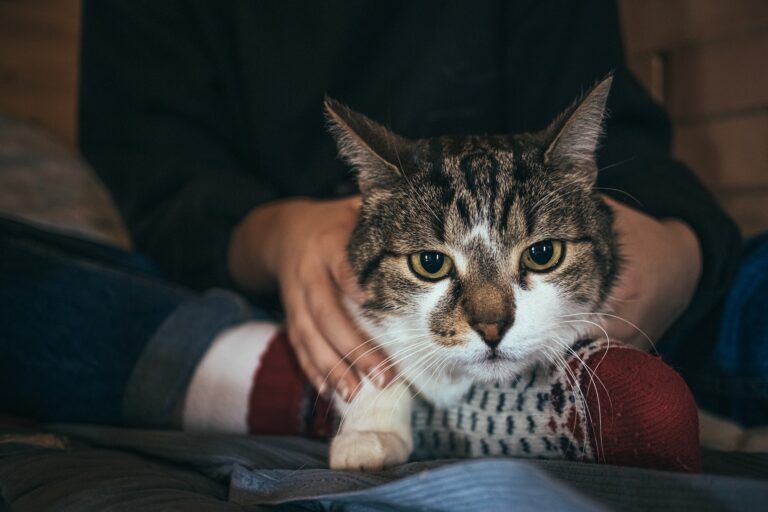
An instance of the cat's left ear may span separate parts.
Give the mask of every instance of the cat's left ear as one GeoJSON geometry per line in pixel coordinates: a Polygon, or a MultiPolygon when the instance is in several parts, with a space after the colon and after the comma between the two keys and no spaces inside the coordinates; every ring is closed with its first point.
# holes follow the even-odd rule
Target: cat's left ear
{"type": "Polygon", "coordinates": [[[547,130],[549,144],[544,155],[545,163],[555,169],[571,174],[576,179],[591,187],[597,178],[596,152],[597,146],[603,131],[603,121],[605,116],[606,104],[613,78],[609,76],[596,85],[586,94],[582,100],[563,113],[547,130]]]}
{"type": "Polygon", "coordinates": [[[414,156],[414,142],[398,135],[360,113],[354,111],[339,101],[326,97],[324,104],[330,129],[336,140],[340,154],[358,172],[358,183],[361,191],[364,195],[375,189],[385,189],[395,186],[403,177],[407,166],[411,164],[414,156]]]}

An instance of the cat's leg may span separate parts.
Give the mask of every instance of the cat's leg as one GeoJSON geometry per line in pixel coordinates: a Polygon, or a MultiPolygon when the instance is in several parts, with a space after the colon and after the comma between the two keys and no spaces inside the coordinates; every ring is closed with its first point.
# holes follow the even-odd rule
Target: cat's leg
{"type": "Polygon", "coordinates": [[[361,390],[350,404],[337,400],[337,406],[343,418],[339,433],[331,443],[329,461],[331,469],[342,469],[374,471],[406,462],[413,449],[413,440],[410,417],[413,398],[412,392],[404,382],[395,381],[384,389],[379,389],[366,379],[361,386],[361,390]]]}

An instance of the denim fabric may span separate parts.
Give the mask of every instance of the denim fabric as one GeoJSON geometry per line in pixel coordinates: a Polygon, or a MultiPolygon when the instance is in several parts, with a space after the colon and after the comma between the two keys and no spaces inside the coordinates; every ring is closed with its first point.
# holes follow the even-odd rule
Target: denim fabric
{"type": "Polygon", "coordinates": [[[726,299],[721,321],[717,343],[704,371],[693,379],[693,388],[701,405],[725,417],[731,418],[745,426],[768,425],[768,234],[750,241],[735,280],[726,299]]]}
{"type": "Polygon", "coordinates": [[[257,315],[241,297],[225,290],[212,290],[199,297],[190,298],[179,306],[163,323],[146,346],[135,366],[127,385],[123,407],[125,424],[162,427],[179,427],[180,407],[195,369],[217,334],[226,328],[263,315],[257,315]]]}
{"type": "Polygon", "coordinates": [[[46,232],[14,221],[0,219],[0,392],[0,412],[46,420],[119,423],[122,416],[122,401],[125,387],[134,365],[152,333],[191,294],[158,278],[147,260],[138,255],[78,239],[46,232]]]}
{"type": "Polygon", "coordinates": [[[69,438],[71,449],[59,451],[28,448],[26,453],[5,457],[0,444],[0,495],[19,508],[34,499],[38,510],[60,509],[66,503],[70,510],[263,510],[292,510],[343,511],[480,510],[484,511],[613,510],[622,511],[669,510],[680,511],[761,510],[768,499],[768,454],[705,452],[703,474],[684,474],[577,462],[498,459],[423,462],[408,464],[377,473],[342,472],[326,469],[327,444],[302,438],[203,434],[58,424],[45,429],[69,438]]]}
{"type": "Polygon", "coordinates": [[[383,475],[322,470],[248,470],[240,466],[234,466],[230,484],[229,500],[244,506],[288,504],[292,503],[332,510],[386,511],[395,510],[442,510],[474,512],[480,510],[516,510],[578,512],[605,510],[602,506],[556,480],[527,461],[517,460],[482,459],[431,468],[417,464],[400,468],[399,474],[387,474],[383,475]]]}

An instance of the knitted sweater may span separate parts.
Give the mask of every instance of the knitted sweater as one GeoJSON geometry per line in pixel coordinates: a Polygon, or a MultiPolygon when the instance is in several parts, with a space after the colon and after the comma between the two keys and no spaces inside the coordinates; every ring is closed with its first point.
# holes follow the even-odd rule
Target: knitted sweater
{"type": "Polygon", "coordinates": [[[609,346],[606,342],[581,342],[564,359],[565,365],[541,364],[508,382],[473,386],[457,406],[440,410],[423,400],[417,400],[412,413],[415,446],[414,457],[419,459],[510,455],[554,459],[575,459],[591,461],[595,459],[595,448],[589,435],[588,408],[579,387],[591,374],[580,361],[588,361],[590,356],[609,346]]]}

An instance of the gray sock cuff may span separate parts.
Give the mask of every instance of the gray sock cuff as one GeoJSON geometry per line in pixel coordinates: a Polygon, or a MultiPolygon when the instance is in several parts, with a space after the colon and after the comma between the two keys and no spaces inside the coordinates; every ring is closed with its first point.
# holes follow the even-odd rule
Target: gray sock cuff
{"type": "Polygon", "coordinates": [[[123,419],[126,424],[159,428],[171,428],[180,426],[180,410],[190,381],[197,366],[213,341],[221,331],[245,321],[266,316],[257,314],[242,297],[230,291],[216,289],[183,303],[167,318],[150,339],[134,367],[127,385],[123,400],[123,419]]]}

